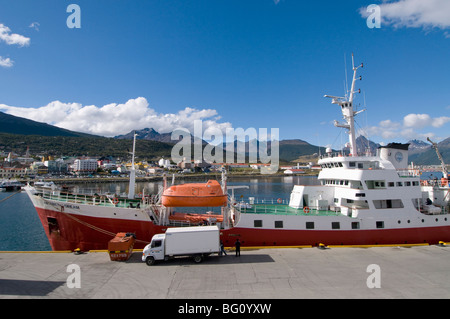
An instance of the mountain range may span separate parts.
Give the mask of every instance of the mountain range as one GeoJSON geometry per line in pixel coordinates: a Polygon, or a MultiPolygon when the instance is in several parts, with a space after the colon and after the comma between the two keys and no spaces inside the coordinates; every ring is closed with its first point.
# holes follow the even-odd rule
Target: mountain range
{"type": "Polygon", "coordinates": [[[83,133],[75,132],[44,123],[39,122],[15,116],[0,112],[0,133],[4,133],[26,135],[54,136],[81,137],[93,137],[95,136],[83,133]]]}
{"type": "MultiPolygon", "coordinates": [[[[171,133],[159,133],[152,128],[147,128],[130,132],[130,133],[109,138],[71,131],[47,124],[34,121],[0,112],[0,150],[14,151],[18,153],[24,153],[26,146],[30,146],[30,152],[36,154],[48,152],[58,155],[102,155],[127,156],[130,145],[128,140],[132,139],[135,132],[140,143],[136,154],[147,157],[170,156],[172,146],[178,142],[171,139],[171,133]]],[[[309,161],[318,155],[325,153],[325,148],[313,145],[301,139],[293,139],[289,140],[280,140],[279,146],[280,161],[290,162],[303,161],[309,161]]],[[[419,165],[436,165],[440,163],[435,151],[428,142],[417,140],[410,140],[409,159],[419,165]]],[[[356,139],[358,152],[363,153],[368,147],[373,154],[380,145],[361,136],[356,139]]],[[[438,143],[438,148],[446,163],[450,163],[450,137],[438,143]]],[[[250,143],[246,141],[244,149],[248,152],[250,143]]],[[[226,143],[222,147],[226,149],[226,143]]],[[[203,146],[207,143],[202,141],[203,146]]],[[[267,148],[270,150],[270,143],[267,148]]]]}

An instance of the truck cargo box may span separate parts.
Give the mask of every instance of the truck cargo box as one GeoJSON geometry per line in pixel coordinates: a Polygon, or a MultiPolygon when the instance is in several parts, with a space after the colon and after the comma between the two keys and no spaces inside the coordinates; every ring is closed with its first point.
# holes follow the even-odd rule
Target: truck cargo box
{"type": "Polygon", "coordinates": [[[166,250],[165,255],[171,256],[176,255],[186,255],[200,253],[209,253],[218,252],[220,248],[219,230],[217,226],[200,226],[196,227],[168,228],[165,234],[166,238],[165,248],[166,250]]]}

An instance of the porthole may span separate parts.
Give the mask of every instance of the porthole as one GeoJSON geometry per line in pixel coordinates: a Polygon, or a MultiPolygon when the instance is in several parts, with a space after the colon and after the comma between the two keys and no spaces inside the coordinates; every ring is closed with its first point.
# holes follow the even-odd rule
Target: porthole
{"type": "Polygon", "coordinates": [[[398,224],[401,224],[401,222],[402,221],[398,220],[398,224]]]}

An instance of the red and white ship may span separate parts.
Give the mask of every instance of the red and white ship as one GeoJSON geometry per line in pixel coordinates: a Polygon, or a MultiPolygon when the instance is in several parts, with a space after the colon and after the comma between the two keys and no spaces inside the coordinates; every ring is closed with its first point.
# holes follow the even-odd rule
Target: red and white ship
{"type": "MultiPolygon", "coordinates": [[[[221,206],[221,215],[174,213],[175,208],[162,205],[162,196],[167,188],[165,183],[159,194],[137,198],[134,193],[134,164],[131,172],[128,199],[109,196],[80,195],[63,192],[54,188],[28,186],[25,188],[37,211],[53,250],[80,250],[106,249],[109,241],[119,232],[132,232],[136,234],[135,248],[143,248],[151,239],[154,234],[164,232],[168,227],[204,223],[217,223],[221,229],[221,238],[225,246],[232,246],[238,237],[243,246],[267,246],[338,245],[419,244],[435,244],[441,241],[450,241],[449,189],[447,175],[438,183],[421,185],[419,171],[408,167],[408,144],[392,143],[379,149],[376,155],[356,153],[354,117],[359,113],[353,108],[356,74],[361,65],[353,68],[353,79],[349,97],[325,96],[332,98],[332,103],[340,106],[345,123],[334,122],[336,126],[348,129],[350,154],[333,154],[330,150],[318,160],[322,168],[318,176],[321,186],[294,186],[289,205],[275,204],[270,205],[238,202],[230,195],[225,206],[221,206]]],[[[187,197],[188,206],[202,206],[205,198],[198,198],[201,192],[188,192],[197,186],[184,188],[182,195],[187,197]]],[[[225,173],[223,174],[222,191],[226,196],[228,190],[225,173]]],[[[180,206],[180,195],[175,206],[180,206]]],[[[221,192],[214,191],[214,196],[221,192]]]]}

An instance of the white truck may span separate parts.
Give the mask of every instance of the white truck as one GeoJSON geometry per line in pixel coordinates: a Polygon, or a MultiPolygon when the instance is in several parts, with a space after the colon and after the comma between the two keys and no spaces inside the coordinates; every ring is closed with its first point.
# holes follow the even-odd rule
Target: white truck
{"type": "Polygon", "coordinates": [[[182,256],[189,256],[193,257],[196,263],[200,263],[203,259],[205,257],[211,254],[220,252],[219,228],[216,226],[197,226],[192,227],[168,228],[164,234],[157,234],[152,237],[151,243],[144,248],[142,256],[142,261],[145,261],[148,266],[152,265],[157,261],[163,260],[166,261],[171,258],[182,256]]]}

